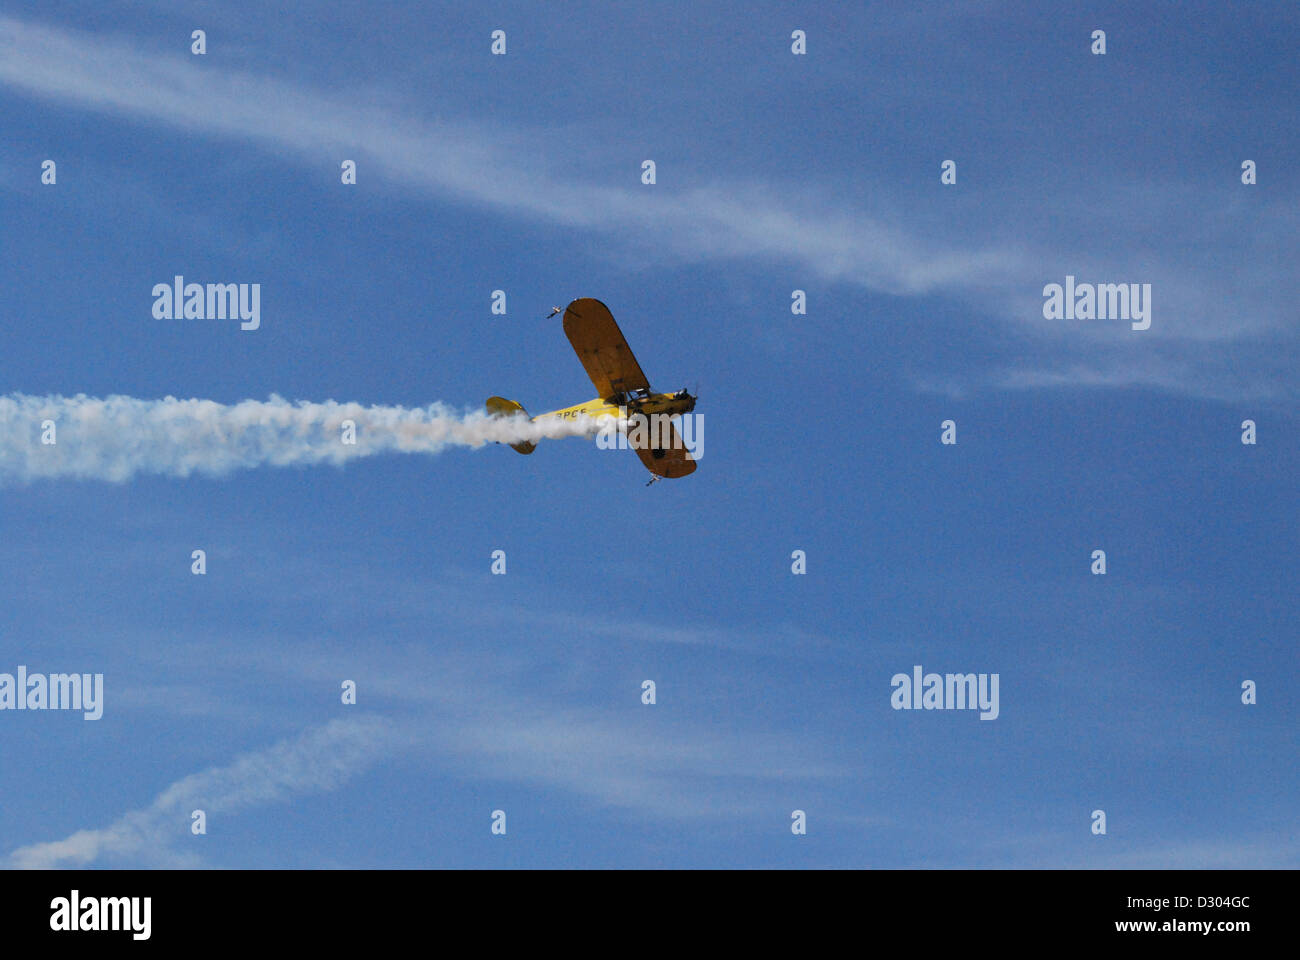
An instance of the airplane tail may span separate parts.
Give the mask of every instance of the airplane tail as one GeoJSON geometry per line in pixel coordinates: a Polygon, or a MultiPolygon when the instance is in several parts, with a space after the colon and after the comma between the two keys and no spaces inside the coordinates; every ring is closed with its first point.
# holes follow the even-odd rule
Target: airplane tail
{"type": "MultiPolygon", "coordinates": [[[[522,405],[514,401],[500,397],[494,396],[487,399],[485,408],[494,416],[505,416],[522,415],[527,417],[527,413],[522,405]]],[[[536,449],[536,443],[525,441],[509,445],[520,454],[530,454],[536,449]]]]}

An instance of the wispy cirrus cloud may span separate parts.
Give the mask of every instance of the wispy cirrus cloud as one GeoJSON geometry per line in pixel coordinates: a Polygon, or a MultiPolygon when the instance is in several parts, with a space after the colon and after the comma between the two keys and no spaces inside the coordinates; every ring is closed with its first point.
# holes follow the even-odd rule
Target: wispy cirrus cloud
{"type": "Polygon", "coordinates": [[[262,750],[245,753],[226,766],[210,768],[172,783],[146,807],[124,814],[105,828],[79,830],[64,839],[19,847],[8,856],[6,866],[22,869],[76,867],[105,862],[155,867],[193,867],[201,863],[197,854],[177,850],[176,843],[190,836],[191,811],[201,809],[210,817],[232,814],[257,806],[286,801],[296,796],[335,790],[388,753],[390,727],[381,717],[335,720],[262,750]]]}
{"type": "MultiPolygon", "coordinates": [[[[1023,186],[1009,193],[964,180],[952,205],[915,204],[880,182],[865,205],[846,205],[823,189],[681,170],[676,188],[659,187],[652,198],[638,184],[618,187],[575,174],[562,153],[528,147],[535,132],[482,121],[415,116],[369,97],[311,89],[242,70],[221,69],[118,39],[0,17],[0,85],[28,96],[214,138],[242,140],[315,166],[347,156],[394,185],[492,212],[583,232],[612,249],[686,260],[730,259],[784,264],[811,276],[893,296],[940,296],[961,304],[973,328],[991,327],[1025,349],[1013,364],[966,359],[962,369],[938,369],[919,379],[950,394],[988,388],[1141,387],[1218,399],[1293,396],[1300,292],[1296,217],[1284,185],[1250,194],[1207,192],[1204,183],[1094,183],[1046,196],[1028,174],[1023,186]],[[1070,274],[1092,282],[1150,282],[1155,290],[1153,327],[1137,335],[1122,324],[1088,320],[1048,321],[1041,316],[1042,287],[1070,274]]],[[[588,154],[602,151],[600,137],[583,137],[588,154]]]]}
{"type": "Polygon", "coordinates": [[[89,866],[200,867],[204,859],[180,847],[189,836],[190,811],[201,808],[210,816],[233,816],[254,808],[341,789],[364,773],[412,753],[445,775],[558,791],[636,819],[684,820],[725,815],[772,816],[792,788],[806,796],[820,782],[840,780],[850,771],[798,736],[767,729],[722,731],[665,711],[648,724],[641,703],[616,710],[564,701],[557,690],[536,694],[530,664],[494,658],[492,675],[482,673],[482,660],[420,650],[389,651],[383,667],[361,665],[353,652],[318,647],[310,653],[281,644],[241,650],[234,657],[255,675],[306,683],[312,689],[336,684],[341,675],[357,676],[358,688],[387,713],[332,721],[172,783],[147,806],[124,813],[106,827],[82,829],[60,840],[30,844],[13,850],[0,864],[21,869],[89,866]]]}
{"type": "Polygon", "coordinates": [[[647,204],[643,191],[568,180],[541,163],[513,161],[509,149],[521,135],[472,122],[417,119],[244,72],[202,69],[183,57],[141,50],[115,40],[0,18],[0,83],[41,98],[168,125],[203,135],[242,139],[317,162],[343,149],[400,183],[501,212],[624,236],[651,231],[644,239],[692,257],[774,257],[798,263],[820,275],[894,293],[924,292],[1003,275],[1017,261],[1015,252],[983,245],[970,249],[910,235],[906,229],[822,202],[820,208],[773,200],[782,191],[760,184],[702,185],[647,204]]]}

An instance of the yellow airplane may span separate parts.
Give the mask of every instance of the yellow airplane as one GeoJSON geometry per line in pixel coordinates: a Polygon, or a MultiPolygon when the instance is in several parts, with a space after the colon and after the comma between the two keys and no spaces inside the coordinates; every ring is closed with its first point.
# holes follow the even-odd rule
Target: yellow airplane
{"type": "MultiPolygon", "coordinates": [[[[643,464],[654,476],[651,480],[683,477],[696,470],[696,462],[687,451],[679,434],[667,417],[692,412],[697,400],[684,389],[672,394],[652,392],[646,378],[608,308],[600,301],[590,298],[579,298],[570,303],[564,312],[563,325],[566,334],[599,395],[591,401],[532,417],[532,423],[553,419],[576,419],[584,414],[590,417],[645,415],[654,426],[644,433],[646,443],[631,442],[643,464]]],[[[490,414],[502,416],[528,415],[520,403],[500,397],[490,397],[485,404],[490,414]]],[[[537,445],[527,441],[510,445],[519,453],[531,454],[537,445]]]]}

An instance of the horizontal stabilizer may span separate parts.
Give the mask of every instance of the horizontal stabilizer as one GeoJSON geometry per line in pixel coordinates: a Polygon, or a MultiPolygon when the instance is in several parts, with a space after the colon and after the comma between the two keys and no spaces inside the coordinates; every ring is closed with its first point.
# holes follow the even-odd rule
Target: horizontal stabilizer
{"type": "MultiPolygon", "coordinates": [[[[487,399],[486,406],[489,413],[494,416],[528,416],[522,405],[514,401],[500,397],[494,396],[487,399]]],[[[525,441],[509,445],[520,454],[530,454],[536,449],[536,443],[525,441]]]]}

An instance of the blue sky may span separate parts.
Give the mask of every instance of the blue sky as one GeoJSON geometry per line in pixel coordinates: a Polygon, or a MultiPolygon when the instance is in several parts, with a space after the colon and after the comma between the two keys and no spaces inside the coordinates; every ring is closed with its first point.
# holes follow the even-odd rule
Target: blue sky
{"type": "Polygon", "coordinates": [[[696,474],[647,489],[636,457],[576,439],[545,441],[529,459],[501,447],[367,457],[342,466],[264,467],[217,476],[12,481],[0,489],[0,670],[103,672],[105,715],[0,711],[0,859],[16,865],[273,867],[574,866],[1162,867],[1299,865],[1295,630],[1297,419],[1297,13],[1293,5],[1148,4],[692,5],[385,4],[382,20],[343,4],[298,4],[290,14],[251,4],[40,2],[0,9],[1,394],[319,400],[472,409],[499,393],[538,412],[587,399],[593,391],[549,309],[583,295],[607,302],[657,390],[700,384],[705,450],[696,474]],[[153,319],[151,288],[179,273],[199,281],[262,283],[262,323],[153,319]],[[890,709],[891,677],[912,668],[1000,675],[1000,715],[890,709]],[[1152,283],[1152,323],[1044,320],[1042,288],[1065,279],[1152,283]],[[208,810],[208,835],[190,836],[192,808],[208,810]],[[507,31],[507,55],[489,55],[492,30],[507,31]],[[357,185],[339,183],[342,159],[358,162],[357,185]],[[791,55],[791,30],[807,31],[808,55],[791,55]],[[207,575],[189,573],[193,549],[207,550],[207,575]],[[207,55],[188,53],[195,28],[207,31],[207,55]],[[939,444],[943,420],[957,421],[958,444],[939,444]],[[342,680],[357,681],[358,704],[340,704],[342,680]],[[793,289],[807,291],[808,315],[790,313],[793,289]],[[494,809],[507,811],[507,836],[490,835],[494,809]],[[791,835],[792,810],[807,812],[807,836],[791,835]],[[1244,679],[1258,683],[1258,705],[1239,702],[1244,679]],[[57,185],[39,183],[44,159],[57,161],[57,185]],[[1245,418],[1258,422],[1258,444],[1239,442],[1245,418]],[[494,289],[507,291],[508,315],[490,313],[494,289]],[[939,184],[944,159],[957,161],[957,184],[939,184]],[[495,549],[507,551],[507,575],[488,572],[495,549]],[[1090,833],[1092,810],[1106,810],[1107,835],[1090,833]],[[1240,183],[1242,160],[1257,162],[1258,184],[1240,183]],[[807,551],[807,575],[791,575],[794,549],[807,551]],[[1099,27],[1109,52],[1088,53],[1099,27]],[[1099,547],[1109,572],[1088,572],[1099,547]]]}

